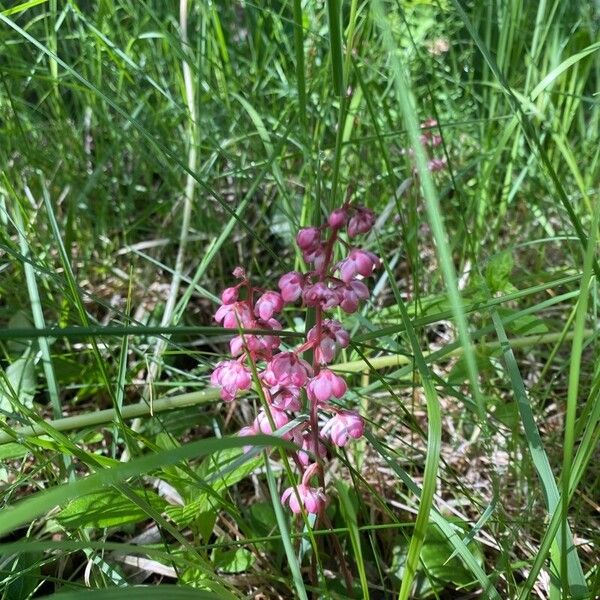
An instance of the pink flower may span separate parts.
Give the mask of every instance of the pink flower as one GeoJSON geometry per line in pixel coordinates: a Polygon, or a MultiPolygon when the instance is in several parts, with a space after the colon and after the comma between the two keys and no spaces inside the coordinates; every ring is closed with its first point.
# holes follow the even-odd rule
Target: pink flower
{"type": "MultiPolygon", "coordinates": [[[[310,453],[316,456],[314,438],[311,434],[303,438],[302,443],[302,449],[296,455],[299,461],[303,466],[307,466],[311,459],[310,453]]],[[[323,459],[327,454],[327,448],[319,438],[318,447],[318,456],[323,459]]]]}
{"type": "Polygon", "coordinates": [[[344,447],[350,438],[357,439],[364,434],[364,423],[362,417],[357,413],[353,411],[339,412],[326,423],[322,430],[322,435],[329,435],[333,444],[339,447],[344,447]]]}
{"type": "Polygon", "coordinates": [[[428,163],[428,170],[431,172],[436,172],[445,169],[447,166],[447,158],[432,158],[428,163]]]}
{"type": "Polygon", "coordinates": [[[232,274],[235,278],[240,279],[247,279],[247,277],[246,272],[244,268],[240,266],[238,266],[233,270],[232,274]]]}
{"type": "MultiPolygon", "coordinates": [[[[241,429],[238,433],[238,437],[243,437],[256,435],[258,433],[253,425],[249,426],[246,426],[241,429]]],[[[249,446],[244,446],[243,449],[244,453],[245,453],[249,452],[252,448],[252,446],[247,445],[249,446]]]]}
{"type": "Polygon", "coordinates": [[[226,305],[234,303],[238,298],[238,287],[229,287],[224,290],[221,295],[221,299],[222,303],[226,305]]]}
{"type": "Polygon", "coordinates": [[[279,313],[283,307],[283,299],[279,293],[272,291],[267,291],[259,297],[255,305],[254,311],[257,316],[264,320],[271,319],[274,313],[279,313]]]}
{"type": "MultiPolygon", "coordinates": [[[[289,418],[284,411],[273,408],[271,408],[270,413],[275,427],[273,430],[268,416],[263,409],[261,409],[254,421],[253,426],[256,431],[259,432],[270,435],[276,430],[284,426],[289,422],[289,418]]],[[[289,432],[282,437],[289,437],[290,433],[289,432]]]]}
{"type": "Polygon", "coordinates": [[[296,412],[301,410],[301,398],[300,400],[301,391],[299,387],[293,386],[286,386],[276,385],[267,390],[270,396],[272,406],[280,410],[288,410],[296,412]]]}
{"type": "Polygon", "coordinates": [[[346,223],[348,218],[347,211],[342,208],[333,211],[329,216],[328,220],[328,224],[332,229],[337,230],[342,228],[346,223]]]}
{"type": "Polygon", "coordinates": [[[313,402],[324,403],[334,397],[340,398],[347,392],[347,386],[343,378],[337,375],[328,369],[322,369],[317,375],[308,382],[307,389],[308,398],[313,402]]]}
{"type": "Polygon", "coordinates": [[[296,488],[290,487],[285,490],[280,500],[284,506],[287,503],[294,514],[300,514],[303,505],[308,514],[318,514],[324,507],[326,503],[326,497],[321,488],[314,488],[304,484],[300,484],[296,488]]]}
{"type": "Polygon", "coordinates": [[[356,237],[359,234],[368,233],[372,228],[375,222],[375,214],[370,210],[361,206],[357,206],[355,214],[351,218],[349,222],[347,231],[350,238],[356,237]]]}
{"type": "MultiPolygon", "coordinates": [[[[230,351],[233,356],[238,356],[242,354],[245,345],[249,352],[260,358],[270,359],[273,353],[279,346],[281,342],[279,336],[268,335],[242,334],[234,337],[230,340],[230,351]]],[[[281,324],[275,319],[269,319],[265,321],[261,320],[249,322],[248,327],[254,329],[266,329],[281,330],[281,324]]]]}
{"type": "Polygon", "coordinates": [[[240,356],[244,351],[244,341],[248,351],[258,358],[270,359],[273,355],[273,351],[279,347],[281,341],[278,336],[246,334],[233,337],[230,341],[230,351],[233,356],[240,356]]]}
{"type": "Polygon", "coordinates": [[[321,244],[321,234],[320,230],[316,227],[308,227],[300,230],[296,237],[296,241],[299,248],[303,251],[309,251],[313,249],[321,244]]]}
{"type": "Polygon", "coordinates": [[[321,271],[324,265],[326,256],[325,249],[323,245],[319,244],[308,250],[302,251],[305,262],[310,263],[314,265],[316,271],[321,271]]]}
{"type": "Polygon", "coordinates": [[[327,310],[340,304],[340,298],[337,292],[329,287],[323,282],[317,282],[318,283],[305,287],[302,295],[304,302],[307,306],[321,306],[322,309],[327,310]]]}
{"type": "Polygon", "coordinates": [[[289,386],[302,387],[312,374],[312,369],[309,363],[296,355],[294,352],[282,352],[275,355],[268,364],[263,376],[263,380],[270,386],[280,385],[289,386]]]}
{"type": "Polygon", "coordinates": [[[227,328],[238,328],[238,323],[245,327],[251,327],[253,320],[253,316],[249,306],[246,302],[236,302],[232,304],[225,304],[221,305],[215,314],[215,320],[227,328]]]}
{"type": "Polygon", "coordinates": [[[297,301],[302,292],[302,288],[304,281],[303,275],[294,271],[284,274],[279,280],[278,285],[281,291],[282,300],[287,303],[297,301]]]}
{"type": "Polygon", "coordinates": [[[338,321],[331,319],[324,319],[321,325],[321,336],[318,340],[318,327],[316,326],[310,329],[307,335],[307,339],[315,344],[314,349],[316,359],[319,363],[326,364],[333,361],[337,349],[347,347],[349,343],[349,334],[338,321]]]}
{"type": "Polygon", "coordinates": [[[216,387],[221,387],[220,395],[223,400],[228,401],[232,401],[236,396],[238,391],[249,388],[252,380],[250,371],[242,364],[234,360],[220,362],[211,375],[211,384],[216,387]]]}
{"type": "Polygon", "coordinates": [[[342,280],[347,284],[358,274],[364,277],[369,277],[379,265],[380,260],[376,255],[368,251],[357,249],[352,249],[347,258],[341,261],[338,265],[338,269],[342,280]]]}
{"type": "Polygon", "coordinates": [[[356,311],[361,300],[367,299],[369,296],[369,291],[366,285],[362,281],[354,280],[349,283],[350,284],[339,286],[336,291],[340,294],[340,307],[347,313],[352,313],[356,311]]]}

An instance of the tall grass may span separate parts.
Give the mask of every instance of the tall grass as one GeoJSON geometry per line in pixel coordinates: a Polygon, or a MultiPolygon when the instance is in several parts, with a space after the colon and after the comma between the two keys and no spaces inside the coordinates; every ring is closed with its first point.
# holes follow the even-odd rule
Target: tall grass
{"type": "MultiPolygon", "coordinates": [[[[35,0],[0,4],[0,299],[0,498],[0,590],[3,598],[153,595],[157,597],[378,598],[480,597],[493,598],[593,598],[599,593],[597,505],[600,371],[597,366],[599,118],[598,9],[591,3],[558,0],[469,3],[462,1],[190,2],[35,0]],[[383,259],[373,302],[346,322],[353,342],[338,358],[335,370],[346,375],[350,390],[344,405],[366,410],[367,438],[339,452],[328,475],[330,528],[290,517],[278,502],[286,473],[277,451],[286,441],[234,437],[258,401],[252,393],[225,407],[207,381],[212,367],[226,351],[229,333],[212,325],[217,296],[239,264],[267,287],[301,263],[291,244],[298,226],[314,223],[348,196],[382,215],[368,243],[383,259]],[[427,117],[437,118],[447,170],[429,174],[419,126],[427,117]],[[344,564],[353,578],[344,584],[344,564]]],[[[312,317],[286,320],[283,343],[302,336],[312,317]]]]}

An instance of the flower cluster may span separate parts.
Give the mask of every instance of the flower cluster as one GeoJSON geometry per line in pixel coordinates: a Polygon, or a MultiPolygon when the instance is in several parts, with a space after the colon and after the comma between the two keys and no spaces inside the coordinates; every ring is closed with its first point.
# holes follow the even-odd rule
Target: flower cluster
{"type": "Polygon", "coordinates": [[[347,391],[346,380],[329,368],[339,350],[350,345],[350,336],[339,321],[325,316],[327,311],[338,308],[345,313],[355,313],[360,302],[369,298],[369,291],[364,281],[379,267],[380,261],[373,253],[353,246],[355,238],[372,230],[375,220],[373,212],[365,207],[348,203],[331,213],[323,226],[300,229],[296,242],[308,267],[305,272],[292,271],[281,276],[278,283],[279,291],[261,289],[253,285],[245,271],[240,266],[233,272],[239,283],[223,291],[215,319],[226,328],[257,331],[250,333],[244,331],[233,337],[230,343],[232,359],[220,362],[212,373],[211,384],[220,388],[220,397],[226,401],[233,401],[240,391],[249,389],[252,384],[251,366],[255,366],[266,403],[252,423],[241,430],[239,435],[246,436],[261,433],[270,434],[288,424],[295,413],[307,408],[310,419],[284,433],[285,438],[295,442],[300,449],[292,457],[301,473],[301,483],[286,490],[281,499],[295,513],[301,512],[303,506],[308,513],[318,514],[325,505],[323,463],[330,445],[343,447],[352,439],[361,438],[364,430],[363,419],[357,412],[340,408],[336,403],[347,391]],[[283,348],[278,332],[282,327],[276,316],[282,312],[284,305],[299,304],[314,310],[316,324],[308,331],[304,342],[292,349],[283,348]],[[339,248],[344,257],[336,262],[334,257],[339,248]],[[308,351],[313,355],[310,363],[303,357],[308,351]]]}
{"type": "MultiPolygon", "coordinates": [[[[420,124],[420,127],[423,131],[420,137],[420,141],[426,149],[434,149],[441,145],[442,139],[438,133],[434,133],[439,123],[434,119],[430,118],[420,124]]],[[[438,157],[430,155],[428,162],[428,170],[431,172],[435,172],[443,170],[447,167],[447,161],[446,157],[438,157]]],[[[414,157],[414,148],[403,149],[403,153],[412,158],[414,157]]],[[[417,175],[418,172],[415,166],[413,169],[413,174],[417,175]]]]}

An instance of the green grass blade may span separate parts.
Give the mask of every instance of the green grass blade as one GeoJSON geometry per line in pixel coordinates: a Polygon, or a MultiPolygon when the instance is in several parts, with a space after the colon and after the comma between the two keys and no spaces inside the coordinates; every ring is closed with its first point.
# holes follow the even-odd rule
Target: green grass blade
{"type": "Polygon", "coordinates": [[[339,0],[327,0],[328,20],[333,83],[333,87],[336,94],[341,97],[345,94],[344,85],[344,72],[341,22],[342,16],[341,6],[339,0]]]}
{"type": "Polygon", "coordinates": [[[387,271],[389,280],[410,344],[416,366],[418,370],[426,399],[428,424],[427,437],[427,449],[419,507],[414,530],[409,547],[406,562],[406,570],[403,577],[399,596],[399,600],[407,600],[411,594],[413,582],[416,575],[421,549],[425,540],[435,491],[437,486],[437,476],[439,468],[441,445],[441,411],[438,396],[409,316],[395,281],[394,274],[389,270],[389,266],[384,257],[384,265],[387,271]]]}
{"type": "MultiPolygon", "coordinates": [[[[535,421],[534,415],[514,354],[509,342],[501,319],[496,311],[492,310],[492,317],[499,341],[502,347],[505,363],[515,396],[533,464],[541,481],[549,514],[553,514],[559,503],[559,491],[535,421]]],[[[569,568],[569,586],[574,598],[580,598],[587,589],[587,585],[575,547],[571,532],[567,530],[565,543],[568,549],[567,557],[569,568]]],[[[554,563],[555,575],[558,575],[560,567],[560,548],[563,544],[561,536],[555,547],[554,556],[554,563]]]]}
{"type": "Polygon", "coordinates": [[[591,281],[593,273],[593,262],[597,247],[596,241],[600,211],[600,206],[596,203],[584,261],[583,275],[575,319],[574,334],[570,356],[569,380],[564,430],[562,482],[562,511],[561,577],[563,584],[563,591],[569,588],[575,597],[587,591],[585,585],[583,591],[579,589],[573,589],[575,585],[581,586],[578,571],[572,572],[574,568],[573,562],[568,560],[571,553],[571,547],[567,548],[568,532],[569,527],[568,518],[569,506],[568,502],[571,482],[571,469],[573,461],[577,408],[584,335],[591,281]]]}
{"type": "Polygon", "coordinates": [[[381,0],[374,0],[372,7],[375,22],[381,31],[384,45],[390,57],[390,67],[398,104],[400,108],[411,146],[414,150],[417,167],[426,204],[427,214],[436,244],[436,250],[446,286],[446,290],[458,331],[459,337],[463,348],[469,376],[469,384],[478,409],[481,426],[485,428],[486,416],[484,400],[478,386],[478,371],[475,356],[471,346],[469,333],[448,241],[441,215],[443,214],[428,166],[424,149],[421,142],[414,97],[411,92],[401,59],[401,55],[392,35],[389,22],[383,10],[381,0]]]}
{"type": "MultiPolygon", "coordinates": [[[[86,588],[79,591],[62,592],[48,596],[44,596],[43,599],[70,600],[122,600],[124,595],[134,600],[143,600],[147,598],[182,600],[190,600],[193,598],[196,600],[222,600],[223,597],[214,593],[196,589],[191,587],[181,587],[173,585],[162,584],[157,586],[128,586],[124,589],[123,587],[112,589],[90,589],[86,588]]],[[[231,595],[227,597],[235,598],[237,596],[231,595]]]]}
{"type": "Polygon", "coordinates": [[[196,458],[221,450],[232,448],[240,448],[246,445],[253,445],[266,447],[273,446],[292,450],[296,446],[286,441],[268,436],[254,436],[245,438],[235,437],[200,440],[172,449],[163,451],[106,469],[101,470],[91,475],[68,484],[58,486],[46,491],[34,494],[12,506],[5,507],[0,516],[0,536],[6,535],[43,514],[54,507],[78,496],[98,490],[107,485],[115,485],[129,478],[169,465],[173,465],[185,459],[196,458]]]}
{"type": "Polygon", "coordinates": [[[264,453],[264,461],[268,486],[272,503],[275,513],[278,527],[280,532],[286,555],[292,575],[292,579],[300,600],[309,600],[302,576],[299,563],[294,550],[290,536],[287,522],[287,518],[283,511],[277,488],[276,482],[270,466],[268,454],[264,453]]]}

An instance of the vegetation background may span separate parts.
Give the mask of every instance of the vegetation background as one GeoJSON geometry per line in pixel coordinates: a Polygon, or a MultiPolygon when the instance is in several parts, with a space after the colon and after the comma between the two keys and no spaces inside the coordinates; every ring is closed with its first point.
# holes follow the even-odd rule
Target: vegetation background
{"type": "MultiPolygon", "coordinates": [[[[258,1],[32,0],[0,3],[0,426],[0,596],[12,600],[49,596],[111,598],[593,598],[600,594],[598,460],[600,430],[597,255],[599,156],[600,4],[575,0],[258,1]],[[340,203],[347,193],[381,215],[368,245],[384,259],[370,304],[346,323],[353,331],[353,344],[337,361],[351,388],[346,405],[360,409],[368,421],[368,437],[339,454],[328,474],[332,533],[282,513],[276,496],[288,483],[278,460],[264,461],[264,439],[246,456],[235,434],[253,413],[251,397],[225,407],[207,383],[211,368],[227,349],[227,338],[212,320],[218,296],[240,263],[268,287],[301,260],[292,247],[295,231],[340,203]],[[419,122],[437,118],[447,170],[429,174],[420,151],[415,164],[407,148],[418,148],[419,122]],[[342,562],[354,576],[351,590],[343,585],[342,562]]],[[[289,314],[287,332],[304,332],[304,316],[289,314]]]]}

